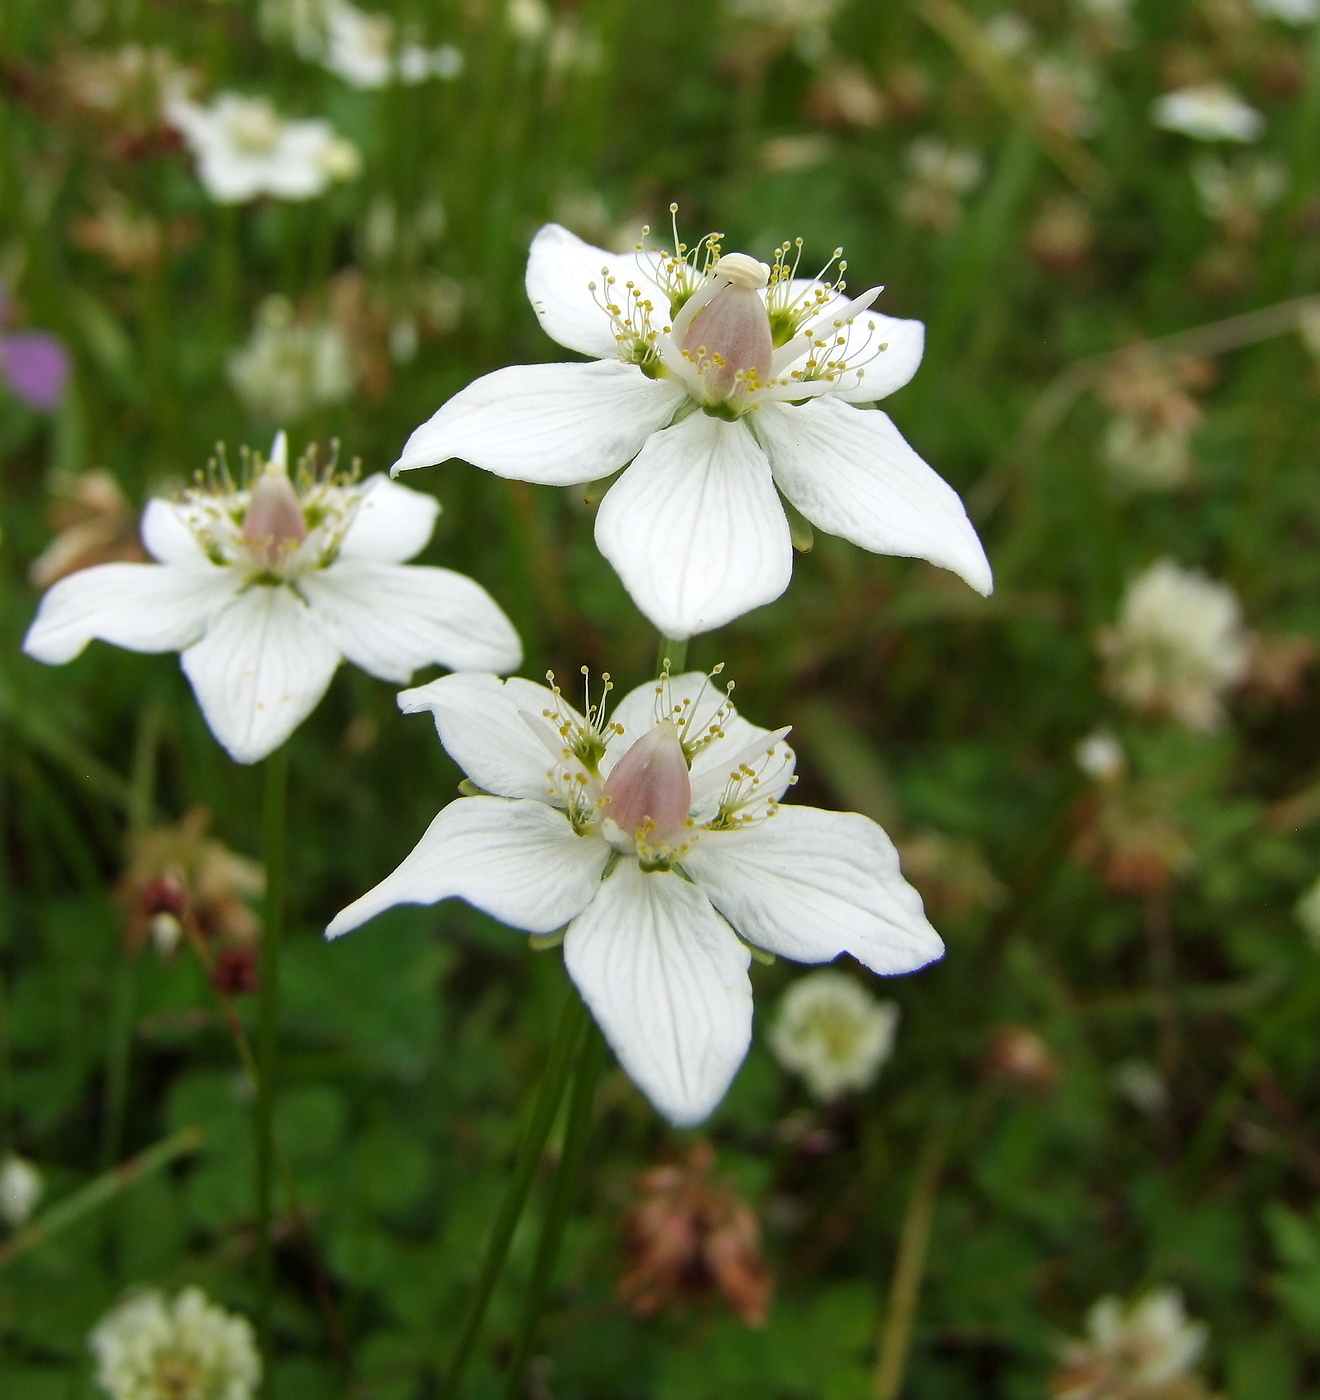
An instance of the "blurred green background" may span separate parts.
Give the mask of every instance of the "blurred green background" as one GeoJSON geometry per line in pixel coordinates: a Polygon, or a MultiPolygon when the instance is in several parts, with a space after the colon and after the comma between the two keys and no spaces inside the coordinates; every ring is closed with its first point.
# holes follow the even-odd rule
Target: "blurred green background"
{"type": "MultiPolygon", "coordinates": [[[[129,831],[209,809],[211,834],[241,854],[260,855],[260,772],[233,765],[207,732],[175,660],[93,646],[68,668],[46,669],[18,653],[39,596],[28,570],[62,528],[82,524],[86,563],[126,554],[140,504],[189,480],[221,443],[265,448],[277,425],[381,471],[444,398],[491,367],[567,357],[540,332],[521,288],[527,242],[548,218],[603,246],[627,247],[675,201],[688,242],[713,227],[756,256],[800,234],[810,265],[845,247],[850,287],[886,284],[880,309],[928,323],[923,369],[886,407],[915,447],[965,495],[997,573],[988,601],[941,572],[817,536],[783,599],[692,645],[693,665],[725,664],[750,719],[795,726],[802,802],[863,811],[887,825],[949,946],[942,964],[876,989],[903,1007],[895,1054],[873,1089],[821,1108],[774,1064],[763,1031],[795,966],[757,967],[754,1047],[727,1100],[700,1134],[677,1134],[611,1069],[529,1394],[667,1400],[868,1396],[894,1257],[922,1147],[951,1131],[904,1394],[916,1400],[1020,1400],[1048,1394],[1058,1346],[1097,1296],[1173,1284],[1211,1329],[1206,1381],[1234,1400],[1320,1395],[1320,963],[1294,907],[1320,871],[1320,731],[1312,658],[1320,626],[1320,321],[1294,300],[1320,290],[1320,32],[1233,0],[1026,0],[1011,14],[989,2],[461,0],[393,4],[390,14],[464,56],[459,75],[364,91],[298,53],[278,13],[227,0],[6,0],[0,10],[0,266],[12,328],[60,336],[75,367],[61,406],[47,414],[0,390],[0,1113],[7,1143],[42,1169],[50,1202],[184,1124],[205,1128],[206,1147],[0,1267],[0,1397],[51,1400],[94,1394],[85,1333],[128,1285],[197,1282],[231,1307],[251,1309],[250,1112],[225,1024],[195,959],[135,944],[123,879],[129,831]],[[1215,733],[1131,712],[1108,693],[1096,641],[1134,576],[1166,555],[1232,586],[1252,636],[1252,668],[1215,733]],[[682,1157],[699,1136],[760,1220],[776,1293],[766,1328],[748,1329],[718,1296],[679,1299],[640,1319],[617,1293],[637,1172],[682,1157]],[[286,115],[326,117],[362,151],[359,175],[304,203],[211,204],[158,110],[159,49],[198,74],[199,90],[265,93],[286,115]],[[1256,143],[1200,142],[1151,122],[1160,93],[1226,81],[1266,119],[1256,143]],[[1120,738],[1129,767],[1107,784],[1081,772],[1073,749],[1100,725],[1120,738]],[[1005,1026],[1032,1033],[1032,1073],[1004,1053],[1005,1026]],[[1182,331],[1196,334],[1137,358],[1092,359],[1182,331]]],[[[279,1131],[308,1222],[280,1244],[278,1396],[411,1400],[434,1392],[510,1161],[518,1108],[543,1059],[566,983],[560,959],[462,906],[398,910],[332,947],[319,938],[328,917],[394,867],[459,781],[425,718],[401,719],[390,687],[346,667],[291,748],[290,910],[279,1131]]],[[[483,582],[523,633],[527,676],[606,668],[626,687],[647,678],[656,639],[595,550],[583,493],[509,483],[453,463],[408,478],[445,508],[426,555],[483,582]]],[[[535,1196],[468,1388],[494,1394],[534,1249],[535,1196]]]]}

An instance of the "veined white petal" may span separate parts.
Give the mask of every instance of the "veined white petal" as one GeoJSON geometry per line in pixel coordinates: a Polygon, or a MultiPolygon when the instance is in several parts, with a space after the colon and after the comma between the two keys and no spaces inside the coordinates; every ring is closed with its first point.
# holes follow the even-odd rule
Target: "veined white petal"
{"type": "Polygon", "coordinates": [[[755,413],[756,432],[772,463],[774,478],[786,497],[816,526],[878,553],[921,558],[956,572],[981,594],[990,594],[994,582],[984,550],[956,492],[906,442],[886,414],[878,410],[862,410],[827,396],[802,405],[765,404],[755,413]]]}
{"type": "Polygon", "coordinates": [[[504,477],[555,485],[571,485],[599,479],[618,470],[636,454],[650,435],[668,423],[685,394],[681,387],[669,381],[649,379],[636,367],[613,360],[588,363],[510,366],[478,379],[449,400],[410,437],[392,473],[459,458],[504,477]]]}
{"type": "MultiPolygon", "coordinates": [[[[922,321],[889,317],[873,311],[862,311],[851,323],[837,332],[844,342],[829,353],[828,358],[846,361],[848,367],[834,381],[825,381],[825,392],[849,402],[868,403],[887,397],[908,383],[916,373],[924,353],[925,326],[922,321]]],[[[782,394],[786,398],[797,397],[796,385],[782,394]]],[[[801,389],[814,389],[821,380],[802,385],[801,389]]],[[[828,338],[827,328],[822,327],[822,338],[828,338]]]]}
{"type": "MultiPolygon", "coordinates": [[[[689,742],[707,734],[718,719],[719,732],[694,757],[691,768],[694,813],[702,820],[715,814],[709,809],[711,797],[718,799],[728,778],[739,762],[759,759],[763,750],[770,747],[775,734],[746,720],[729,701],[722,679],[693,671],[671,677],[667,685],[657,680],[636,687],[613,708],[608,718],[625,731],[612,739],[600,767],[606,777],[628,748],[661,718],[671,717],[679,710],[685,718],[682,737],[689,742]]],[[[792,776],[795,760],[792,750],[783,742],[775,742],[772,761],[764,766],[760,791],[767,798],[781,796],[792,776]]],[[[780,739],[787,730],[777,731],[780,739]]]]}
{"type": "Polygon", "coordinates": [[[605,276],[617,279],[611,295],[622,304],[628,282],[632,280],[655,305],[654,324],[659,332],[669,321],[668,299],[660,290],[655,278],[661,255],[655,252],[615,254],[591,246],[558,224],[548,224],[539,230],[532,242],[526,273],[526,292],[544,330],[559,344],[593,358],[613,360],[619,351],[610,319],[602,306],[606,299],[605,276]]]}
{"type": "Polygon", "coordinates": [[[563,926],[588,905],[599,887],[601,873],[611,851],[599,838],[577,836],[563,814],[537,801],[484,797],[459,798],[440,811],[411,853],[392,874],[337,915],[326,930],[329,937],[340,936],[392,906],[403,903],[430,904],[449,897],[461,898],[499,921],[530,932],[548,933],[563,926]]]}
{"type": "Polygon", "coordinates": [[[388,563],[401,563],[421,551],[430,539],[441,506],[433,496],[398,485],[383,474],[375,474],[362,483],[354,514],[340,546],[339,558],[373,560],[388,563]]]}
{"type": "Polygon", "coordinates": [[[229,570],[207,564],[192,567],[157,564],[110,563],[78,571],[56,582],[45,594],[22,646],[26,654],[49,664],[61,664],[75,658],[94,637],[136,652],[178,651],[196,641],[211,618],[240,587],[240,579],[229,570]]]}
{"type": "Polygon", "coordinates": [[[462,574],[442,568],[340,558],[327,568],[306,574],[299,585],[312,606],[313,620],[343,657],[379,678],[405,683],[420,666],[438,663],[456,671],[509,671],[521,664],[522,647],[512,624],[483,587],[462,574]]]}
{"type": "Polygon", "coordinates": [[[620,862],[589,906],[569,926],[564,945],[566,967],[626,1072],[659,1110],[678,1126],[692,1125],[707,1117],[724,1095],[750,1044],[752,1001],[748,953],[700,890],[674,873],[643,873],[632,859],[620,862]]]}
{"type": "Polygon", "coordinates": [[[781,956],[803,962],[824,962],[845,951],[881,975],[910,972],[943,955],[943,944],[923,913],[920,895],[902,878],[894,845],[878,825],[862,815],[786,805],[760,824],[731,830],[706,832],[684,859],[684,868],[744,938],[781,956]]]}
{"type": "Polygon", "coordinates": [[[641,610],[665,636],[680,639],[715,628],[780,596],[791,578],[792,552],[787,520],[775,492],[767,460],[745,425],[697,412],[651,438],[622,477],[609,489],[598,511],[595,534],[598,545],[641,610]]]}
{"type": "Polygon", "coordinates": [[[252,586],[211,622],[204,637],[183,652],[182,663],[212,733],[238,763],[259,761],[281,745],[323,697],[341,657],[315,624],[308,606],[287,587],[252,586]]]}
{"type": "Polygon", "coordinates": [[[196,564],[209,566],[209,562],[193,530],[189,527],[185,514],[174,502],[154,497],[148,502],[140,522],[140,533],[144,546],[154,559],[162,563],[183,565],[196,564]]]}
{"type": "Polygon", "coordinates": [[[503,797],[548,800],[551,792],[549,776],[554,759],[523,717],[525,712],[538,717],[547,709],[581,719],[574,711],[545,687],[515,676],[502,681],[497,676],[470,673],[447,676],[399,694],[399,706],[404,713],[431,712],[443,747],[478,787],[503,797]]]}

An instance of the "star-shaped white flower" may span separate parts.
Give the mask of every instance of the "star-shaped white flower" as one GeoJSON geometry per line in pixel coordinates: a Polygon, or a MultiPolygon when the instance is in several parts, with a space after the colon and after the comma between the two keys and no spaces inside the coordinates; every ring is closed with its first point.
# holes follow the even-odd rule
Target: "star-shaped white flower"
{"type": "Polygon", "coordinates": [[[197,162],[197,176],[209,195],[219,203],[242,203],[264,195],[287,200],[303,200],[323,193],[333,181],[354,178],[362,166],[358,149],[323,119],[285,120],[267,99],[223,91],[206,107],[175,93],[164,103],[169,121],[179,130],[197,162]]]}
{"type": "Polygon", "coordinates": [[[792,575],[790,531],[779,492],[815,525],[874,552],[924,558],[959,573],[982,594],[993,587],[989,563],[956,493],[910,447],[883,411],[860,408],[908,383],[922,358],[922,323],[891,318],[869,310],[880,287],[849,301],[837,282],[797,278],[789,244],[779,250],[773,268],[740,253],[722,255],[715,235],[674,255],[646,250],[620,257],[592,247],[557,225],[548,225],[534,239],[527,271],[527,291],[542,325],[556,341],[596,362],[511,366],[476,380],[412,434],[393,472],[460,457],[501,476],[561,486],[601,479],[631,463],[600,504],[596,542],[643,611],[665,636],[678,639],[711,629],[780,596],[792,575]]]}
{"type": "Polygon", "coordinates": [[[459,897],[512,927],[543,936],[562,929],[566,968],[629,1075],[663,1114],[679,1125],[699,1122],[719,1103],[749,1046],[752,1010],[748,944],[803,962],[825,962],[846,951],[878,974],[908,973],[942,955],[943,944],[923,914],[920,896],[902,878],[895,849],[881,828],[864,816],[779,804],[793,778],[794,754],[783,742],[787,730],[765,731],[743,719],[707,676],[689,673],[636,688],[607,717],[603,703],[573,710],[558,692],[523,679],[468,674],[449,676],[400,695],[404,712],[432,711],[442,744],[482,794],[459,798],[441,811],[412,852],[392,874],[332,920],[329,936],[346,933],[392,905],[459,897]]]}
{"type": "Polygon", "coordinates": [[[322,698],[342,658],[390,682],[406,682],[418,667],[438,662],[454,670],[507,671],[521,663],[521,645],[511,623],[486,591],[469,578],[447,569],[403,564],[428,543],[440,505],[377,474],[361,483],[301,470],[296,484],[289,479],[283,433],[249,489],[225,482],[189,491],[178,501],[151,500],[142,519],[142,540],[157,564],[109,563],[68,575],[47,592],[23,644],[28,655],[52,665],[71,661],[94,637],[140,653],[176,650],[212,732],[237,762],[254,763],[282,744],[322,698]]]}

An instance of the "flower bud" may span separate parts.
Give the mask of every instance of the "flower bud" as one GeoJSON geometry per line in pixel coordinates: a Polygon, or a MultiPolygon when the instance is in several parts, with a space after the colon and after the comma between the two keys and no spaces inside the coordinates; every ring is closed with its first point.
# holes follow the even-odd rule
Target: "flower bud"
{"type": "Polygon", "coordinates": [[[727,397],[741,377],[763,382],[770,375],[774,349],[768,311],[759,290],[768,282],[768,267],[747,255],[734,253],[723,256],[713,270],[715,277],[727,281],[702,307],[682,334],[681,349],[699,365],[708,382],[711,397],[727,397]]]}
{"type": "Polygon", "coordinates": [[[279,434],[271,459],[253,485],[243,525],[243,540],[254,556],[272,568],[278,567],[289,553],[306,539],[308,532],[300,501],[287,473],[286,450],[282,450],[283,434],[279,434]]]}
{"type": "Polygon", "coordinates": [[[671,720],[662,720],[631,746],[611,772],[604,788],[608,816],[625,836],[633,836],[649,827],[660,837],[681,831],[691,809],[691,786],[688,768],[676,727],[671,720]]]}

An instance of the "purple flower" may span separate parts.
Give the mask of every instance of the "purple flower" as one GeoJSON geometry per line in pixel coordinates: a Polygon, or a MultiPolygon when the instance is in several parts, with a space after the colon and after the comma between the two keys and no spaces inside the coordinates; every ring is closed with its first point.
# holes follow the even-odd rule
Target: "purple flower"
{"type": "MultiPolygon", "coordinates": [[[[32,407],[45,411],[54,410],[61,403],[71,370],[70,356],[62,341],[50,332],[28,331],[6,334],[0,331],[0,374],[15,396],[32,407]]],[[[9,301],[6,289],[0,286],[0,328],[9,320],[9,301]]]]}
{"type": "Polygon", "coordinates": [[[52,334],[40,331],[30,331],[9,335],[0,335],[0,372],[15,396],[36,409],[50,411],[58,407],[63,397],[71,369],[69,355],[61,340],[52,334]]]}

